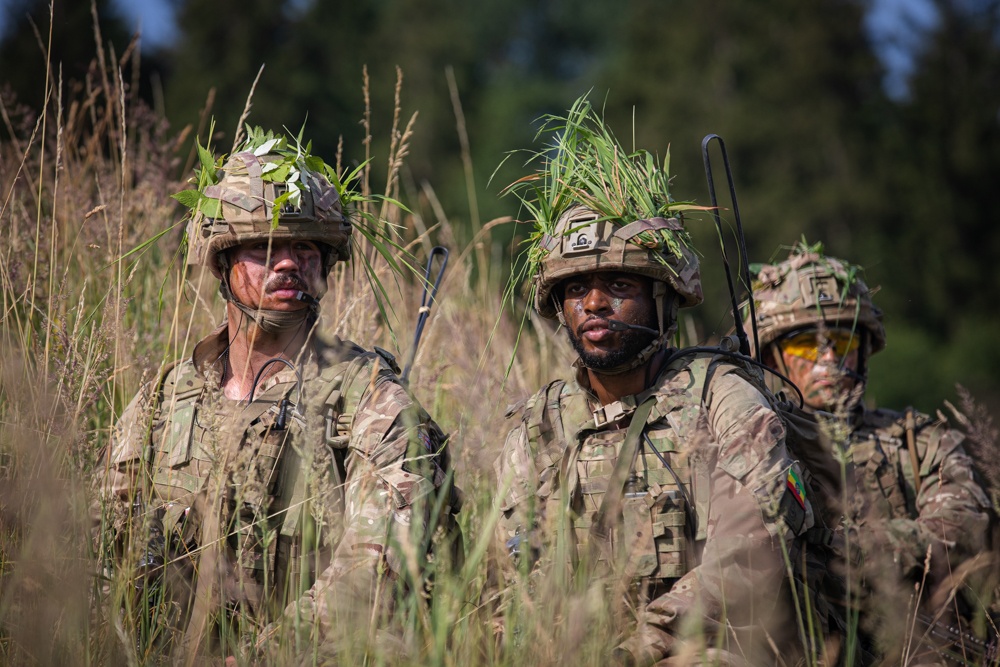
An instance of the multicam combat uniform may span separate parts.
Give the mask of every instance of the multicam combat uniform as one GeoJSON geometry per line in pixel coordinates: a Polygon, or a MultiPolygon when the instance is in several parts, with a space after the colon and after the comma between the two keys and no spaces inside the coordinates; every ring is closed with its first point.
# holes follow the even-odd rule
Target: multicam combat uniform
{"type": "Polygon", "coordinates": [[[779,643],[789,638],[789,608],[781,595],[785,567],[780,544],[794,550],[793,538],[813,526],[812,510],[801,484],[801,470],[786,454],[783,423],[743,370],[724,360],[677,356],[647,391],[603,407],[586,388],[586,373],[578,373],[576,383],[553,382],[526,401],[520,423],[511,430],[495,468],[503,495],[498,538],[509,548],[529,552],[521,540],[531,540],[544,562],[561,520],[570,520],[577,564],[595,555],[606,573],[632,581],[635,603],[647,603],[635,633],[619,647],[640,665],[650,663],[682,650],[684,625],[693,613],[701,615],[705,626],[716,627],[725,614],[729,627],[720,631],[718,639],[732,653],[762,664],[774,659],[764,634],[765,627],[779,643]],[[648,400],[652,405],[642,430],[641,448],[621,502],[621,516],[605,541],[594,529],[628,431],[629,422],[648,400]],[[750,631],[730,644],[733,626],[750,631]]]}
{"type": "Polygon", "coordinates": [[[144,391],[130,404],[117,427],[109,452],[101,490],[117,514],[133,512],[156,525],[149,542],[135,545],[141,562],[160,534],[165,536],[164,556],[188,572],[213,566],[220,576],[171,582],[168,640],[205,619],[205,596],[215,584],[222,604],[234,619],[254,625],[239,629],[248,636],[260,631],[262,622],[284,617],[321,636],[352,612],[371,618],[373,604],[386,611],[393,601],[392,583],[404,569],[404,554],[418,554],[420,539],[438,522],[430,516],[430,498],[445,480],[444,435],[400,385],[389,357],[367,351],[347,341],[312,342],[301,361],[301,389],[292,369],[284,369],[262,384],[250,404],[225,399],[218,388],[228,343],[224,325],[197,345],[192,358],[167,369],[158,388],[144,391]],[[284,430],[278,430],[282,398],[288,398],[284,430]]]}
{"type": "MultiPolygon", "coordinates": [[[[866,408],[861,401],[869,357],[885,348],[886,336],[881,313],[855,266],[799,245],[783,263],[761,267],[754,291],[760,345],[766,359],[780,367],[779,339],[804,328],[833,326],[853,328],[860,339],[857,378],[862,384],[837,407],[838,415],[806,406],[803,417],[815,425],[814,440],[800,439],[794,443],[796,457],[809,461],[814,474],[839,467],[834,460],[841,457],[849,477],[845,480],[828,479],[829,487],[849,498],[848,506],[840,508],[847,520],[831,524],[839,532],[836,571],[843,569],[847,558],[855,564],[854,573],[865,576],[860,588],[869,594],[862,611],[862,628],[883,638],[879,648],[889,660],[901,646],[888,646],[883,627],[890,614],[877,607],[897,593],[908,599],[911,586],[899,586],[900,580],[924,585],[922,612],[955,623],[954,610],[976,613],[964,605],[961,595],[952,603],[947,578],[985,547],[988,500],[974,477],[972,462],[962,446],[964,435],[949,427],[944,417],[866,408]]],[[[930,636],[939,649],[947,647],[941,636],[930,636]]],[[[901,645],[900,631],[887,642],[901,645]]]]}
{"type": "Polygon", "coordinates": [[[890,548],[903,573],[912,574],[922,568],[928,549],[932,549],[932,567],[942,568],[942,573],[983,550],[986,536],[988,499],[974,477],[972,462],[962,446],[965,437],[950,427],[942,416],[935,418],[915,412],[908,437],[907,414],[884,409],[870,410],[859,407],[850,416],[851,433],[850,440],[857,487],[865,491],[862,501],[855,509],[861,533],[874,545],[879,543],[890,548]],[[913,458],[908,445],[909,436],[913,439],[919,470],[914,474],[913,458]],[[865,530],[878,525],[879,531],[865,530]]]}

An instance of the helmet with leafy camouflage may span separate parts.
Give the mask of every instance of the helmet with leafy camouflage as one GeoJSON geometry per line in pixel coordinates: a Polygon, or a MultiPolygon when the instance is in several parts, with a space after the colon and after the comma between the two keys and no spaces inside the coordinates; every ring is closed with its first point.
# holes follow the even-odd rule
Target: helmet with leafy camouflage
{"type": "Polygon", "coordinates": [[[833,323],[851,328],[858,327],[867,333],[865,347],[866,357],[884,349],[886,341],[881,310],[873,304],[870,290],[859,275],[861,269],[843,260],[822,255],[822,246],[808,246],[802,243],[795,246],[787,259],[781,263],[762,266],[753,285],[759,341],[762,349],[787,334],[805,327],[833,323]]]}
{"type": "Polygon", "coordinates": [[[218,183],[205,186],[202,191],[205,198],[216,205],[202,205],[191,221],[189,229],[189,263],[205,265],[220,277],[219,253],[227,249],[253,240],[308,240],[326,245],[330,249],[326,252],[325,269],[329,270],[336,261],[348,259],[351,224],[344,215],[337,189],[320,173],[306,168],[292,175],[296,180],[290,182],[288,172],[282,165],[286,158],[277,154],[256,155],[248,150],[234,154],[222,167],[223,175],[218,183]],[[267,174],[281,172],[270,179],[267,174]]]}
{"type": "Polygon", "coordinates": [[[532,280],[535,308],[543,317],[563,319],[557,285],[573,276],[602,271],[614,271],[643,275],[652,279],[660,335],[632,360],[613,370],[602,369],[602,373],[621,373],[643,364],[668,341],[676,326],[676,308],[698,305],[703,299],[698,261],[680,217],[682,211],[703,208],[670,200],[668,175],[664,165],[644,150],[626,152],[584,96],[575,102],[566,117],[550,116],[542,130],[555,135],[555,142],[532,157],[543,164],[536,174],[519,180],[512,189],[532,214],[538,230],[528,254],[528,275],[532,280]]]}
{"type": "MultiPolygon", "coordinates": [[[[289,312],[260,310],[238,302],[229,289],[226,250],[247,242],[259,240],[303,240],[318,243],[323,251],[325,276],[337,261],[349,259],[352,225],[344,214],[338,188],[327,179],[334,174],[327,164],[298,145],[291,146],[285,137],[263,132],[258,128],[249,128],[250,136],[237,152],[222,164],[222,158],[214,164],[203,151],[201,169],[197,171],[198,189],[179,193],[174,196],[193,210],[188,229],[188,264],[207,266],[221,281],[220,290],[223,296],[253,318],[267,330],[278,330],[298,326],[303,321],[306,311],[289,312]]],[[[314,314],[318,306],[319,294],[306,297],[314,314]]]]}

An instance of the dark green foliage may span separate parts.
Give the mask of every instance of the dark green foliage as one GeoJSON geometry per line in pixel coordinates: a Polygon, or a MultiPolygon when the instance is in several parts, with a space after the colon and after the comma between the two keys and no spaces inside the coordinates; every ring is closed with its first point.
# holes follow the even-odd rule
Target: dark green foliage
{"type": "MultiPolygon", "coordinates": [[[[5,16],[6,28],[0,42],[0,92],[9,84],[9,88],[3,98],[9,103],[10,93],[14,93],[20,102],[38,111],[44,101],[46,52],[49,42],[49,0],[13,0],[0,7],[5,16]]],[[[58,80],[61,67],[63,81],[81,82],[89,75],[96,75],[91,66],[97,53],[95,32],[90,0],[72,2],[54,2],[53,9],[51,55],[52,81],[58,80]]],[[[97,0],[96,5],[100,23],[101,47],[106,48],[113,43],[119,57],[129,44],[130,31],[111,0],[97,0]]]]}
{"type": "MultiPolygon", "coordinates": [[[[249,122],[294,131],[305,122],[318,154],[334,155],[343,136],[346,165],[365,162],[364,139],[370,135],[370,155],[386,155],[397,65],[404,74],[400,128],[418,111],[401,181],[404,204],[433,224],[438,217],[422,190],[429,183],[462,243],[483,222],[501,215],[525,216],[514,199],[498,197],[501,189],[530,170],[516,158],[499,165],[509,151],[531,147],[541,116],[563,112],[584,92],[620,135],[635,123],[635,144],[662,159],[670,148],[675,197],[708,204],[699,144],[710,131],[723,136],[731,159],[752,261],[762,261],[802,236],[824,242],[829,253],[868,267],[869,283],[883,288],[874,299],[886,310],[889,349],[873,366],[872,391],[880,404],[930,408],[960,380],[993,407],[999,407],[1000,354],[984,348],[987,332],[1000,330],[1000,273],[992,267],[1000,252],[1000,231],[992,200],[1000,167],[1000,0],[933,0],[940,20],[923,36],[907,98],[889,99],[881,86],[884,72],[865,29],[866,0],[766,0],[739,4],[720,0],[482,0],[364,0],[356,2],[220,0],[209,7],[193,0],[177,0],[178,42],[160,56],[166,114],[175,128],[196,123],[212,87],[216,134],[212,144],[227,152],[255,76],[265,63],[249,122]],[[461,101],[470,150],[465,162],[454,112],[449,70],[461,101]],[[365,127],[362,68],[368,69],[372,116],[365,127]],[[467,164],[471,164],[474,183],[467,183],[467,164]],[[906,364],[914,378],[893,367],[906,364]]],[[[688,215],[693,241],[704,256],[706,304],[693,313],[701,342],[726,333],[731,325],[717,245],[709,216],[688,215]]],[[[24,22],[14,26],[0,48],[0,71],[32,105],[40,99],[42,56],[24,22]]],[[[67,79],[95,53],[88,2],[56,1],[57,16],[73,17],[74,30],[57,33],[56,52],[65,62],[67,79]]],[[[103,38],[123,50],[127,40],[106,0],[97,9],[108,22],[103,38]]],[[[494,235],[505,247],[492,253],[498,261],[514,251],[509,234],[494,235]]],[[[733,223],[724,183],[719,188],[724,220],[733,223]]],[[[376,179],[389,171],[383,160],[370,163],[376,179]]],[[[633,136],[618,136],[625,147],[633,148],[633,136]]]]}
{"type": "MultiPolygon", "coordinates": [[[[883,195],[872,212],[872,251],[884,266],[874,273],[884,288],[877,298],[887,312],[888,352],[905,365],[923,370],[928,377],[939,376],[935,389],[923,378],[912,378],[909,389],[917,388],[926,397],[944,392],[954,398],[953,383],[959,381],[995,409],[1000,405],[1000,358],[994,333],[1000,330],[1000,276],[995,259],[1000,256],[1000,215],[996,211],[997,178],[1000,173],[1000,1],[964,2],[957,0],[935,0],[940,23],[925,39],[917,60],[908,98],[901,101],[886,120],[876,181],[883,195]],[[895,335],[905,329],[918,329],[904,337],[906,348],[893,350],[895,335]]],[[[907,396],[902,378],[881,380],[876,374],[875,385],[891,396],[907,396]]],[[[891,375],[898,364],[890,364],[884,374],[891,375]]]]}

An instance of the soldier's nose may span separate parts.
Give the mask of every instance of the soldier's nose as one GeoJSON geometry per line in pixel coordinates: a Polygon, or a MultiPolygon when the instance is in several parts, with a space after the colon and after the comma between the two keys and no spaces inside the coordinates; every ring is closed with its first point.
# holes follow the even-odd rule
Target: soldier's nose
{"type": "Polygon", "coordinates": [[[298,266],[298,259],[290,243],[275,243],[272,249],[271,264],[274,271],[284,271],[297,270],[298,266]]]}
{"type": "Polygon", "coordinates": [[[583,304],[587,313],[602,313],[610,310],[610,301],[601,289],[591,288],[584,297],[583,304]]]}
{"type": "Polygon", "coordinates": [[[839,360],[837,356],[833,345],[827,344],[820,345],[818,356],[818,361],[824,364],[836,364],[839,360]]]}

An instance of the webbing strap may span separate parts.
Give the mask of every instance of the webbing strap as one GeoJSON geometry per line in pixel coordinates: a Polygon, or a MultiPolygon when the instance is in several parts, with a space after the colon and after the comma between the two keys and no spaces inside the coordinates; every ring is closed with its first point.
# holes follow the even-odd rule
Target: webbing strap
{"type": "Polygon", "coordinates": [[[919,498],[921,487],[921,481],[920,477],[921,467],[916,445],[915,440],[915,425],[914,412],[912,407],[908,407],[906,411],[905,424],[907,448],[909,452],[911,461],[911,465],[913,472],[913,483],[915,491],[915,498],[919,498]]]}
{"type": "MultiPolygon", "coordinates": [[[[617,520],[624,495],[624,488],[628,477],[635,466],[641,440],[641,436],[653,407],[656,403],[656,396],[650,396],[635,409],[614,469],[601,505],[590,528],[591,556],[596,558],[598,549],[609,552],[612,523],[617,520]]],[[[609,559],[611,553],[606,553],[609,559]]]]}

